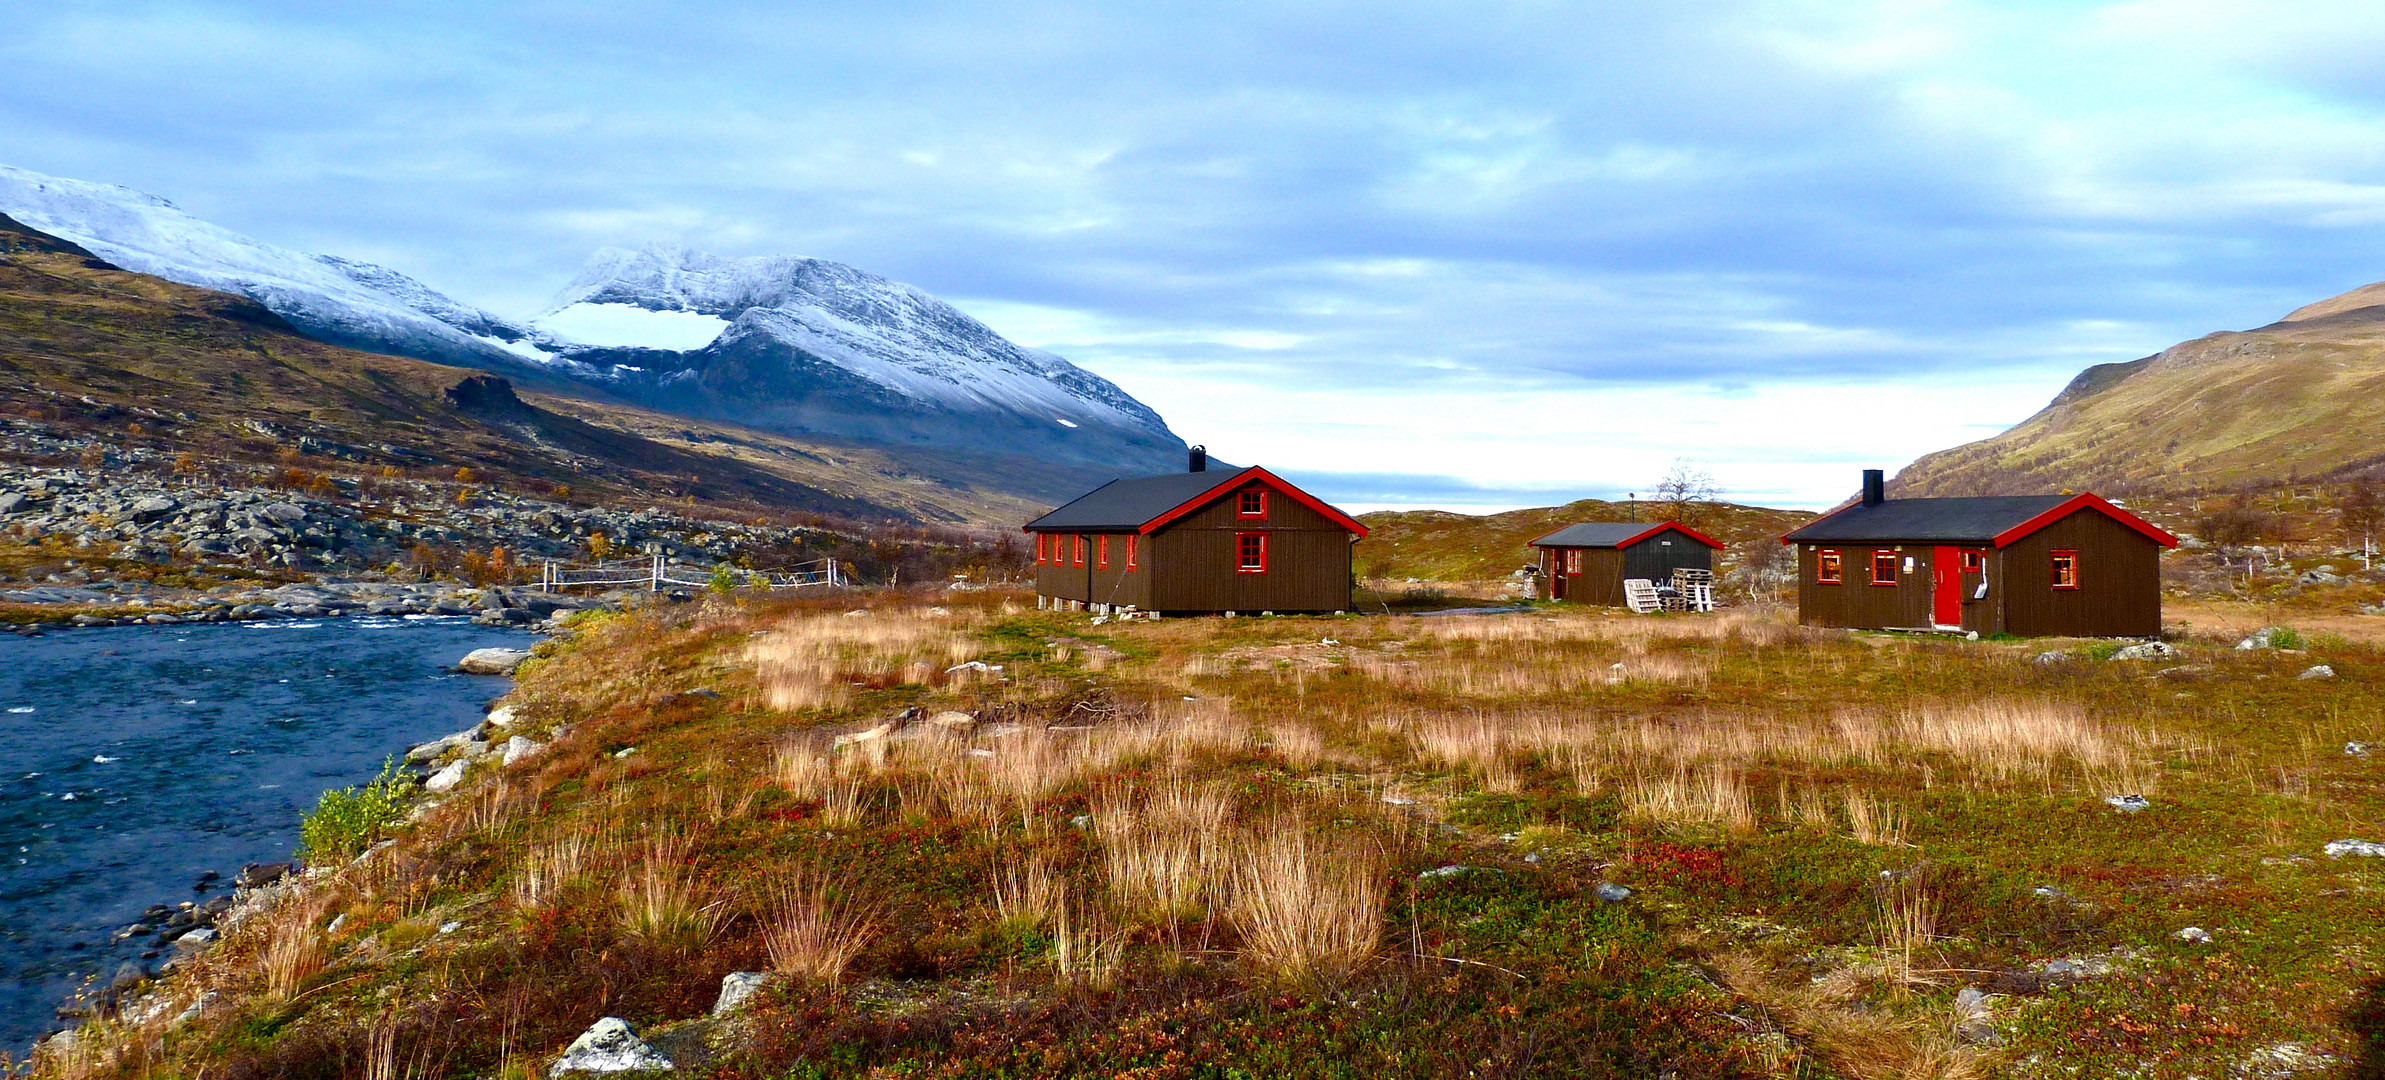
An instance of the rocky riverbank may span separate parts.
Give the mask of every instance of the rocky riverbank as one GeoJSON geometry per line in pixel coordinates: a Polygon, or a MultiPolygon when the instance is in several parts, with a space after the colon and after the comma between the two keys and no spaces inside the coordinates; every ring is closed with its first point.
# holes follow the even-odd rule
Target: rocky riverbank
{"type": "MultiPolygon", "coordinates": [[[[616,609],[648,599],[646,592],[616,591],[595,596],[571,596],[524,587],[467,587],[452,583],[415,584],[366,581],[322,581],[265,588],[225,585],[206,590],[171,589],[110,582],[90,587],[39,586],[21,589],[0,589],[0,601],[85,609],[58,619],[61,624],[79,627],[176,624],[351,616],[468,616],[479,624],[551,631],[559,619],[584,609],[616,609]]],[[[16,633],[40,633],[41,622],[24,622],[12,628],[16,633]]]]}

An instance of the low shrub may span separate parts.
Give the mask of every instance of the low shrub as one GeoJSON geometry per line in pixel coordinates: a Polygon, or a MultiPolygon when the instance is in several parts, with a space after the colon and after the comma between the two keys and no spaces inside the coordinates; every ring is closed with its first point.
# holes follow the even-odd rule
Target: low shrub
{"type": "Polygon", "coordinates": [[[324,791],[316,807],[301,823],[301,856],[325,862],[351,858],[388,835],[393,826],[402,820],[412,787],[407,778],[400,775],[396,758],[387,758],[377,778],[361,786],[324,791]]]}

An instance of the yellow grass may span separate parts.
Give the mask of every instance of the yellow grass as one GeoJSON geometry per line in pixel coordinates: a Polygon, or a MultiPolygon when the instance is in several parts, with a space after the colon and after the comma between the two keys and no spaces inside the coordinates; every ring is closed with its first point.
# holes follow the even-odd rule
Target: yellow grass
{"type": "Polygon", "coordinates": [[[875,906],[857,897],[851,881],[816,871],[797,872],[774,888],[763,928],[764,942],[774,970],[806,980],[834,984],[875,933],[880,916],[875,906]]]}
{"type": "Polygon", "coordinates": [[[1306,822],[1294,817],[1278,817],[1243,835],[1232,857],[1232,895],[1227,914],[1243,943],[1243,957],[1261,971],[1291,982],[1329,986],[1341,982],[1372,960],[1380,948],[1386,889],[1386,853],[1371,843],[1351,838],[1330,839],[1314,835],[1306,822]]]}
{"type": "Polygon", "coordinates": [[[666,950],[693,952],[708,942],[720,925],[724,907],[689,863],[690,841],[665,834],[633,847],[617,888],[621,926],[625,932],[666,950]]]}

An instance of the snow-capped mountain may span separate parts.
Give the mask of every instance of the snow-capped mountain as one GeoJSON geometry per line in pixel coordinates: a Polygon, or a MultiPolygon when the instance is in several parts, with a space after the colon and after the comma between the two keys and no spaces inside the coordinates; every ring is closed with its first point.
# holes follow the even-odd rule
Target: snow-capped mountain
{"type": "Polygon", "coordinates": [[[342,345],[450,363],[505,367],[527,332],[492,314],[461,304],[401,273],[377,265],[274,247],[189,215],[166,200],[125,187],[58,178],[0,164],[0,211],[35,229],[76,242],[116,266],[181,283],[241,294],[256,300],[310,336],[342,345]]]}
{"type": "Polygon", "coordinates": [[[1050,353],[1019,347],[959,310],[921,290],[835,263],[796,257],[724,258],[669,247],[600,250],[545,311],[525,326],[458,302],[403,274],[378,265],[275,247],[191,216],[163,199],[124,187],[64,179],[0,165],[0,213],[79,244],[124,269],[252,297],[309,336],[345,346],[515,374],[533,371],[653,407],[757,427],[891,445],[1023,455],[1034,461],[1127,474],[1176,468],[1184,445],[1157,414],[1113,384],[1050,353]]]}
{"type": "Polygon", "coordinates": [[[887,419],[902,415],[953,440],[1027,452],[1056,452],[1081,463],[1094,462],[1082,452],[1123,437],[1127,444],[1102,450],[1164,469],[1183,448],[1158,415],[1114,385],[1050,353],[1017,346],[962,311],[920,290],[834,262],[794,257],[726,258],[659,245],[637,250],[603,249],[532,323],[542,348],[607,372],[606,377],[690,409],[751,423],[867,438],[888,438],[887,419]],[[855,395],[853,415],[836,417],[819,391],[836,386],[855,395]]]}

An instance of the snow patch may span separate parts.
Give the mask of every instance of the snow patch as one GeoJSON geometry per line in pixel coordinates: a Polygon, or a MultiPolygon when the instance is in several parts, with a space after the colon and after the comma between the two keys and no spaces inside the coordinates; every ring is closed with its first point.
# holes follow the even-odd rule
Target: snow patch
{"type": "Polygon", "coordinates": [[[1080,426],[1076,423],[1064,418],[1056,418],[1057,423],[1065,427],[1074,429],[1080,426]]]}
{"type": "Polygon", "coordinates": [[[677,310],[654,310],[626,303],[581,303],[571,304],[535,320],[534,325],[563,339],[590,345],[692,352],[709,344],[730,326],[728,322],[716,315],[677,310]]]}

